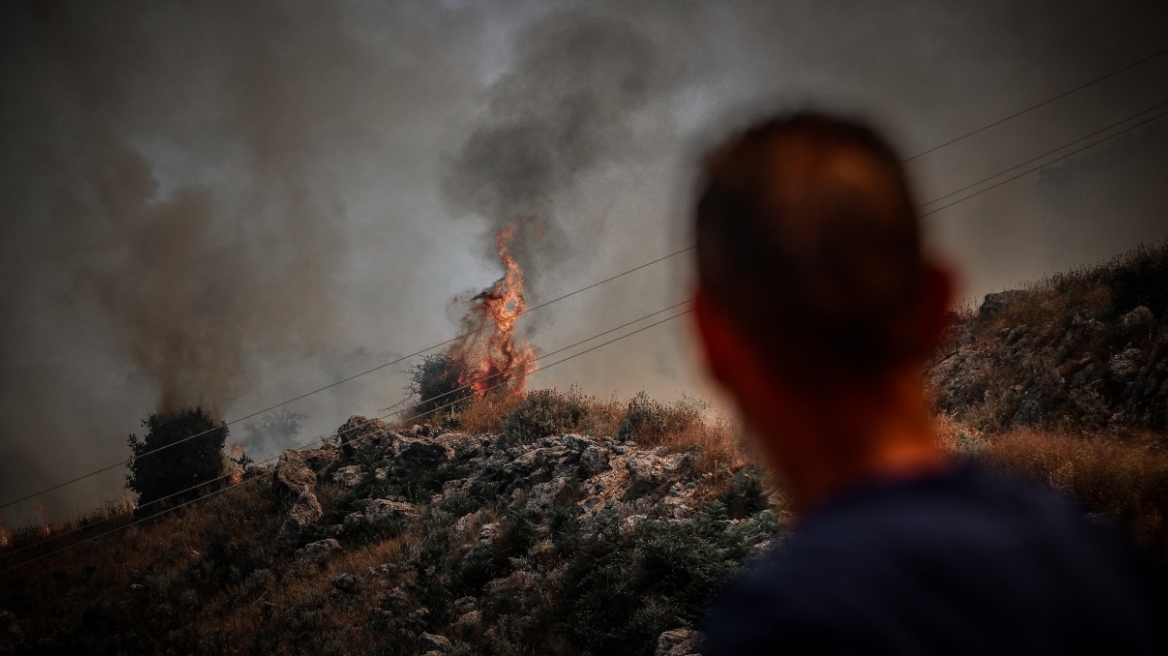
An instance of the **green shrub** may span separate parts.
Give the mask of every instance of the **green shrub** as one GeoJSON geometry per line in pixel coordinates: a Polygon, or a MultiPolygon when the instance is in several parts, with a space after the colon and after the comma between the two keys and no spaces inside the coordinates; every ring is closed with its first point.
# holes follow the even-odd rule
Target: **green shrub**
{"type": "Polygon", "coordinates": [[[579,651],[597,654],[652,654],[655,641],[660,632],[687,623],[701,614],[712,593],[738,568],[752,546],[774,533],[779,528],[771,512],[761,512],[738,524],[729,523],[724,505],[715,501],[703,512],[688,521],[641,521],[633,530],[621,530],[621,519],[615,514],[602,515],[600,528],[591,537],[577,541],[576,550],[564,571],[555,631],[579,651]]]}
{"type": "Polygon", "coordinates": [[[756,467],[747,467],[735,473],[730,485],[719,497],[719,501],[725,506],[728,516],[732,519],[740,519],[768,509],[768,494],[762,483],[763,471],[756,467]]]}
{"type": "Polygon", "coordinates": [[[512,443],[528,443],[547,436],[566,433],[578,429],[587,418],[589,409],[585,400],[575,390],[565,393],[552,389],[529,392],[522,401],[503,416],[500,427],[503,438],[512,443]]]}

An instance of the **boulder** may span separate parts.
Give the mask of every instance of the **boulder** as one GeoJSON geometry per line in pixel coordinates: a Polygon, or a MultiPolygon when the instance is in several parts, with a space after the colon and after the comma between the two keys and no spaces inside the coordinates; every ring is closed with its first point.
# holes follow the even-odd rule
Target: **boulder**
{"type": "Polygon", "coordinates": [[[653,452],[638,452],[627,455],[625,461],[629,476],[629,487],[627,496],[631,498],[643,495],[656,489],[668,482],[669,475],[677,472],[679,464],[679,459],[671,458],[663,458],[653,452]]]}
{"type": "Polygon", "coordinates": [[[351,573],[345,572],[333,579],[332,584],[334,588],[344,593],[350,593],[355,591],[358,585],[357,578],[351,573]]]}
{"type": "Polygon", "coordinates": [[[999,312],[1006,307],[1025,298],[1027,294],[1024,290],[1008,290],[996,293],[991,293],[986,295],[982,304],[979,308],[978,313],[979,318],[987,318],[999,312]]]}
{"type": "Polygon", "coordinates": [[[333,473],[332,480],[345,489],[354,487],[360,483],[363,477],[363,468],[359,465],[349,465],[351,466],[340,467],[333,473]]]}
{"type": "Polygon", "coordinates": [[[323,515],[323,510],[315,495],[309,488],[305,487],[301,492],[296,502],[289,511],[284,523],[281,528],[281,535],[285,537],[295,537],[306,527],[319,521],[323,515]]]}
{"type": "Polygon", "coordinates": [[[418,650],[422,652],[427,652],[434,651],[445,654],[451,651],[453,647],[449,639],[440,635],[423,632],[417,639],[418,650]]]}
{"type": "Polygon", "coordinates": [[[1134,378],[1140,369],[1142,352],[1136,348],[1128,348],[1123,352],[1112,357],[1109,362],[1108,368],[1111,375],[1117,380],[1123,382],[1127,382],[1134,378]]]}
{"type": "Polygon", "coordinates": [[[316,473],[320,473],[325,467],[339,460],[341,456],[341,451],[339,446],[334,444],[326,444],[319,448],[302,452],[303,457],[308,467],[316,473]]]}
{"type": "Polygon", "coordinates": [[[453,605],[456,611],[465,614],[477,609],[478,605],[478,600],[472,596],[464,596],[454,601],[453,605]]]}
{"type": "Polygon", "coordinates": [[[361,449],[381,444],[391,434],[383,422],[377,419],[370,419],[360,416],[351,416],[337,431],[337,436],[342,452],[342,456],[346,459],[352,458],[356,449],[361,449]]]}
{"type": "Polygon", "coordinates": [[[479,535],[470,547],[465,557],[466,561],[474,559],[491,551],[502,537],[503,529],[501,523],[490,523],[482,526],[480,530],[479,535]]]}
{"type": "Polygon", "coordinates": [[[580,471],[583,478],[589,478],[610,469],[610,453],[608,449],[594,445],[590,445],[585,448],[581,454],[579,464],[580,471]]]}
{"type": "Polygon", "coordinates": [[[473,627],[481,623],[482,619],[482,613],[478,610],[471,610],[459,616],[454,624],[461,628],[466,628],[473,627]]]}
{"type": "Polygon", "coordinates": [[[1121,325],[1127,332],[1132,332],[1151,329],[1155,322],[1155,317],[1151,310],[1145,306],[1139,306],[1121,317],[1121,325]]]}
{"type": "Polygon", "coordinates": [[[363,514],[366,521],[371,523],[389,520],[410,520],[418,518],[421,513],[417,506],[409,503],[385,499],[372,499],[367,504],[363,514]]]}
{"type": "Polygon", "coordinates": [[[567,479],[564,477],[557,477],[551,481],[534,485],[528,493],[527,498],[526,505],[531,508],[543,510],[550,508],[559,496],[567,487],[567,479]]]}
{"type": "Polygon", "coordinates": [[[678,628],[663,632],[659,635],[654,656],[685,656],[696,651],[699,635],[696,631],[686,628],[678,628]]]}
{"type": "Polygon", "coordinates": [[[536,585],[542,577],[538,574],[528,571],[521,570],[513,572],[507,576],[493,579],[484,586],[484,594],[495,597],[504,596],[513,596],[536,585]]]}
{"type": "Polygon", "coordinates": [[[298,496],[306,489],[310,492],[314,492],[316,481],[316,474],[308,466],[302,453],[295,449],[290,449],[283,452],[280,456],[274,472],[273,488],[278,493],[294,498],[298,496]]]}
{"type": "Polygon", "coordinates": [[[328,539],[312,542],[297,550],[294,555],[297,560],[308,562],[319,563],[323,562],[341,550],[341,546],[335,538],[328,538],[328,539]]]}
{"type": "Polygon", "coordinates": [[[389,469],[393,476],[400,478],[411,478],[421,471],[439,466],[453,460],[455,456],[453,449],[448,445],[435,439],[407,439],[397,446],[396,452],[392,458],[389,469]]]}

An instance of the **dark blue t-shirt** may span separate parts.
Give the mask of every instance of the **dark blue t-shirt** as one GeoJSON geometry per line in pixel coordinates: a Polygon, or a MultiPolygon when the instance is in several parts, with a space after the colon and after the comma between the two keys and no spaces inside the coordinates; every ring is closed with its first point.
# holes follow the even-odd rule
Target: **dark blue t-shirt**
{"type": "Polygon", "coordinates": [[[733,582],[713,608],[705,627],[707,656],[767,654],[1025,654],[1029,656],[1072,653],[1155,654],[1166,653],[1163,579],[1160,570],[1112,531],[1084,520],[1069,504],[1056,497],[1007,480],[986,469],[967,464],[946,474],[865,486],[849,492],[809,514],[763,562],[733,582]]]}

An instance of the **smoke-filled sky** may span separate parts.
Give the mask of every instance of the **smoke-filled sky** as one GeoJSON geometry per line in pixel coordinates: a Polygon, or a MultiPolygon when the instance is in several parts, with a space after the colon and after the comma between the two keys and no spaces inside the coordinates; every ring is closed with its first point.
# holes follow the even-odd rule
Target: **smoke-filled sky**
{"type": "MultiPolygon", "coordinates": [[[[494,231],[512,221],[533,305],[677,249],[686,244],[685,217],[696,156],[713,141],[759,112],[808,106],[863,115],[882,127],[909,157],[1168,47],[1168,12],[1161,3],[1027,2],[647,2],[253,2],[10,2],[0,9],[0,203],[0,503],[127,457],[126,437],[147,413],[200,402],[229,420],[453,336],[461,310],[450,299],[488,286],[501,273],[490,252],[494,231]]],[[[972,298],[1168,237],[1168,122],[1166,118],[928,217],[931,242],[962,271],[962,294],[972,298]]],[[[920,200],[931,200],[1168,100],[1168,54],[910,163],[920,200]]],[[[531,384],[579,387],[598,396],[709,394],[694,371],[684,323],[660,327],[542,373],[531,384]]],[[[539,311],[524,319],[524,329],[540,351],[550,351],[685,298],[688,264],[679,257],[539,311]]],[[[305,399],[279,416],[239,423],[231,431],[260,459],[329,431],[353,414],[372,415],[402,398],[408,362],[305,399]]],[[[44,497],[55,517],[91,508],[119,496],[124,471],[115,469],[44,497]]],[[[30,520],[35,505],[28,501],[0,513],[11,524],[30,520]]]]}

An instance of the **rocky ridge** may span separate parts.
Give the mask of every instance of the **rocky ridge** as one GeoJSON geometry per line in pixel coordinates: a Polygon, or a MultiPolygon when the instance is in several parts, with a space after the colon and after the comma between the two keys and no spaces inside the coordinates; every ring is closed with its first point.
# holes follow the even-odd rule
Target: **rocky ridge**
{"type": "Polygon", "coordinates": [[[936,410],[981,430],[994,431],[1025,427],[1075,433],[1108,429],[1161,431],[1168,426],[1168,244],[1131,253],[1105,265],[1056,277],[1032,287],[987,295],[977,311],[954,317],[944,343],[928,369],[927,380],[935,395],[936,410]]]}
{"type": "Polygon", "coordinates": [[[286,451],[272,473],[273,489],[288,500],[278,538],[294,550],[294,567],[317,569],[352,547],[412,535],[427,546],[413,557],[343,574],[334,579],[332,596],[339,600],[370,594],[377,604],[368,621],[408,642],[416,653],[491,653],[520,635],[538,642],[532,631],[550,632],[562,643],[594,648],[583,653],[648,653],[679,656],[698,652],[699,635],[691,628],[710,592],[748,557],[752,548],[773,536],[778,527],[755,472],[744,472],[715,486],[716,473],[698,471],[695,453],[670,453],[664,447],[644,448],[630,441],[568,433],[521,443],[499,435],[472,435],[420,426],[398,432],[378,421],[354,417],[338,430],[349,439],[308,452],[286,451]],[[602,589],[593,574],[606,568],[618,568],[632,583],[621,590],[602,589]],[[665,563],[646,551],[687,547],[697,547],[689,563],[665,563]],[[646,618],[643,603],[659,596],[670,598],[665,611],[646,618]],[[679,580],[661,581],[637,569],[660,568],[679,580]],[[610,614],[606,621],[576,616],[581,612],[610,614]],[[331,499],[322,503],[317,485],[329,487],[331,499]],[[692,577],[683,570],[688,564],[701,571],[692,577]],[[611,614],[624,606],[628,615],[611,614]]]}

